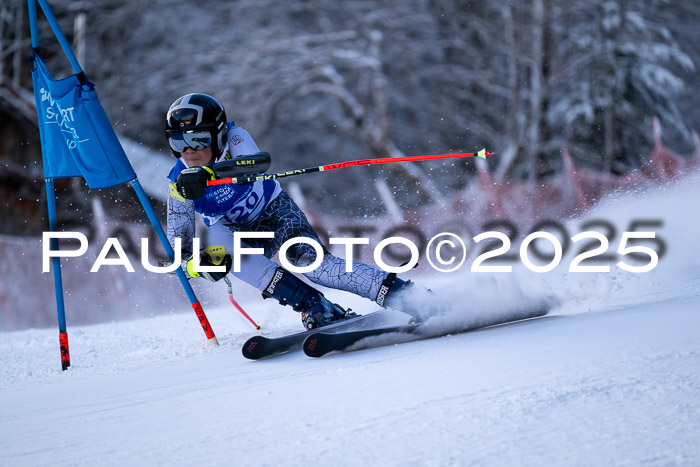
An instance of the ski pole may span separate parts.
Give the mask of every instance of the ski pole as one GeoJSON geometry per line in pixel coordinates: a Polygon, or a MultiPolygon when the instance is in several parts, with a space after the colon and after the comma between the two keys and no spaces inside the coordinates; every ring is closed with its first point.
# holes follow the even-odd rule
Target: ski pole
{"type": "Polygon", "coordinates": [[[234,300],[232,292],[232,283],[228,277],[224,277],[224,281],[225,281],[227,285],[229,301],[257,330],[261,329],[259,325],[246,313],[238,303],[234,300]]]}
{"type": "Polygon", "coordinates": [[[389,158],[367,159],[357,160],[331,164],[270,174],[254,174],[228,178],[223,178],[207,181],[207,186],[230,184],[244,184],[262,180],[275,179],[311,173],[320,172],[349,167],[379,164],[384,164],[404,162],[454,158],[474,157],[475,156],[484,159],[489,155],[494,154],[483,149],[475,153],[462,153],[397,157],[389,158]]]}

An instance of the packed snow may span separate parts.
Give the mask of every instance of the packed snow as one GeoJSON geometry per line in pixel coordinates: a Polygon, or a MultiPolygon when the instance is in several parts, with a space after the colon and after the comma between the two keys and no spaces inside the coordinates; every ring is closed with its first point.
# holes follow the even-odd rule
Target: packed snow
{"type": "MultiPolygon", "coordinates": [[[[0,465],[307,465],[697,465],[700,461],[700,263],[697,234],[700,222],[690,206],[700,197],[700,176],[691,176],[664,188],[611,197],[585,217],[610,219],[623,229],[634,219],[662,219],[657,232],[668,248],[653,272],[638,274],[626,272],[612,264],[610,273],[567,273],[571,252],[554,271],[538,274],[517,265],[512,273],[470,273],[468,265],[453,274],[418,274],[414,278],[451,302],[451,311],[433,321],[433,329],[454,330],[462,324],[546,299],[559,301],[548,316],[518,323],[312,359],[299,352],[261,361],[245,361],[240,352],[242,343],[257,332],[228,304],[205,310],[221,345],[209,347],[192,311],[143,319],[69,327],[72,368],[60,370],[57,329],[31,329],[1,334],[2,365],[0,373],[0,465]]],[[[269,335],[301,329],[297,314],[242,290],[236,298],[269,335]]],[[[366,301],[331,291],[326,295],[358,311],[375,309],[366,301]]]]}

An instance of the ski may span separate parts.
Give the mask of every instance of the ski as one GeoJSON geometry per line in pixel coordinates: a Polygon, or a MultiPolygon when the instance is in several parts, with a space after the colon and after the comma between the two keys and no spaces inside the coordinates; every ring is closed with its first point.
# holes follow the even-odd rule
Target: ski
{"type": "MultiPolygon", "coordinates": [[[[277,337],[269,337],[261,335],[257,335],[250,338],[243,344],[242,353],[244,357],[252,360],[256,360],[266,358],[301,349],[304,340],[311,334],[318,332],[319,328],[314,329],[277,337]]],[[[343,321],[326,326],[322,328],[324,333],[340,332],[342,330],[357,330],[375,326],[380,322],[383,315],[383,310],[381,310],[348,319],[343,321]]]]}
{"type": "MultiPolygon", "coordinates": [[[[348,331],[331,334],[316,330],[317,332],[307,335],[303,343],[303,350],[306,355],[312,357],[320,357],[328,353],[335,351],[343,351],[362,340],[370,337],[393,334],[413,334],[420,328],[420,324],[406,324],[400,325],[352,331],[348,331]]],[[[401,338],[393,339],[391,343],[396,343],[401,338]]]]}
{"type": "MultiPolygon", "coordinates": [[[[340,330],[336,333],[327,333],[323,330],[317,330],[307,335],[303,343],[303,350],[306,355],[312,357],[320,357],[334,351],[348,351],[394,344],[410,340],[414,340],[416,335],[420,338],[437,337],[445,333],[436,334],[418,323],[357,330],[340,330]],[[363,342],[367,338],[386,336],[386,338],[374,339],[363,342]]],[[[457,330],[452,329],[449,333],[464,332],[545,316],[549,310],[538,309],[526,311],[505,317],[499,317],[476,324],[472,324],[457,330]]]]}

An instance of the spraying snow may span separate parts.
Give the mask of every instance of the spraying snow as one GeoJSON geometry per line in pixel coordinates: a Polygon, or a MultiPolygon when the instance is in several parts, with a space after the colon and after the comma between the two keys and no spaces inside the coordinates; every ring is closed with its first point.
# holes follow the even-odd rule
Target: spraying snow
{"type": "MultiPolygon", "coordinates": [[[[88,465],[155,464],[186,465],[277,464],[486,465],[697,464],[700,460],[700,338],[700,257],[697,244],[699,221],[692,211],[692,202],[700,198],[698,173],[669,187],[610,198],[585,216],[568,224],[570,233],[592,219],[606,219],[618,226],[618,235],[610,240],[609,251],[617,251],[619,236],[634,220],[661,220],[663,225],[654,229],[667,248],[654,271],[642,274],[627,273],[611,262],[610,273],[570,273],[567,267],[580,249],[571,247],[556,270],[539,275],[516,263],[512,273],[483,274],[467,272],[425,276],[420,282],[451,302],[450,311],[435,323],[452,327],[484,316],[555,298],[560,304],[546,317],[485,330],[331,356],[312,361],[299,352],[255,363],[242,359],[239,346],[255,332],[229,305],[207,311],[222,345],[208,348],[193,314],[162,315],[144,319],[71,328],[72,368],[62,373],[58,359],[56,330],[34,329],[2,334],[0,378],[0,465],[88,465]]],[[[268,333],[299,329],[298,315],[245,295],[236,298],[268,333]]],[[[334,296],[360,312],[369,302],[342,294],[334,296]]]]}

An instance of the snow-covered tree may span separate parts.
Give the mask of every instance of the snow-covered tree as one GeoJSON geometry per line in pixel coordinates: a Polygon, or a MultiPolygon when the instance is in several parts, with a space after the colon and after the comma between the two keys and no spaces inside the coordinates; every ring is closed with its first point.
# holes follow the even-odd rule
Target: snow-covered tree
{"type": "Polygon", "coordinates": [[[686,141],[690,141],[690,132],[673,98],[683,87],[683,82],[674,71],[675,66],[689,71],[694,68],[693,62],[674,39],[671,28],[657,20],[657,9],[665,7],[666,2],[622,0],[599,0],[588,2],[585,8],[575,5],[564,5],[558,12],[557,32],[562,39],[557,66],[557,83],[553,90],[556,103],[551,109],[548,119],[558,123],[558,129],[574,149],[579,159],[598,169],[608,172],[622,172],[641,166],[650,149],[650,117],[657,116],[664,126],[686,141]]]}
{"type": "MultiPolygon", "coordinates": [[[[675,143],[688,138],[688,130],[700,126],[697,96],[682,88],[683,80],[693,79],[693,61],[700,58],[697,21],[700,6],[693,2],[668,2],[664,0],[534,0],[526,3],[509,0],[366,0],[354,2],[258,0],[179,2],[122,0],[50,1],[70,41],[74,41],[74,20],[79,11],[86,14],[85,68],[118,132],[168,153],[163,134],[163,117],[170,103],[180,95],[195,91],[214,94],[226,105],[228,117],[250,130],[263,148],[273,153],[274,171],[356,158],[471,150],[487,147],[499,155],[489,161],[492,170],[501,178],[531,179],[556,172],[561,167],[560,149],[568,145],[579,163],[602,170],[618,172],[640,167],[649,151],[649,118],[657,115],[675,143]]],[[[470,161],[440,162],[397,167],[356,169],[338,176],[299,178],[307,196],[333,210],[359,205],[358,212],[374,209],[377,204],[371,179],[384,177],[404,207],[439,198],[469,183],[474,164],[470,161]],[[333,193],[348,201],[340,206],[333,193]]],[[[41,40],[52,70],[68,69],[54,42],[41,40]]],[[[42,23],[42,38],[50,38],[47,25],[42,23]]]]}

